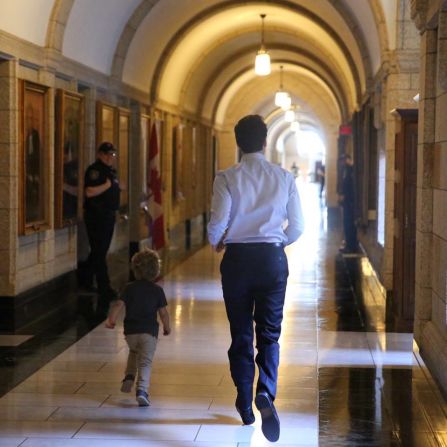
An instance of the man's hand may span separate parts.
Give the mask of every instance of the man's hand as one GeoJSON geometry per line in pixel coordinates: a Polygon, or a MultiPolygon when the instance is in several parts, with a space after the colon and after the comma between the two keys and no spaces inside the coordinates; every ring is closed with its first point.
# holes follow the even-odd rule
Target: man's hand
{"type": "Polygon", "coordinates": [[[166,336],[170,334],[171,332],[171,328],[169,327],[164,327],[163,330],[163,335],[166,336]]]}
{"type": "Polygon", "coordinates": [[[109,329],[114,329],[116,324],[117,323],[113,322],[108,318],[105,323],[105,327],[109,329]]]}
{"type": "Polygon", "coordinates": [[[222,251],[223,249],[224,251],[225,246],[223,242],[223,240],[221,240],[215,247],[215,251],[218,253],[222,251]]]}

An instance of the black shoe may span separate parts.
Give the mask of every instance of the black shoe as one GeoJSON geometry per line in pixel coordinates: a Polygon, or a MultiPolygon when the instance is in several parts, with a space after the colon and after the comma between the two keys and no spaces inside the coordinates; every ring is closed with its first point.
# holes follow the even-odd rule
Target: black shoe
{"type": "Polygon", "coordinates": [[[78,289],[79,293],[91,294],[95,294],[98,292],[97,288],[90,284],[78,284],[78,289]]]}
{"type": "Polygon", "coordinates": [[[136,393],[136,399],[138,403],[139,406],[142,407],[150,406],[150,402],[149,398],[148,393],[143,390],[139,389],[138,389],[136,393]]]}
{"type": "Polygon", "coordinates": [[[120,391],[124,393],[129,393],[131,390],[135,379],[134,375],[130,374],[127,374],[123,380],[122,383],[120,391]]]}
{"type": "Polygon", "coordinates": [[[236,404],[236,409],[240,415],[243,423],[245,425],[252,425],[255,421],[255,416],[254,414],[251,406],[243,410],[241,410],[236,404]]]}
{"type": "Polygon", "coordinates": [[[262,420],[262,431],[267,440],[271,442],[275,442],[279,439],[280,433],[280,421],[274,405],[272,400],[269,394],[265,391],[261,391],[256,394],[255,400],[256,408],[260,411],[262,420]]]}

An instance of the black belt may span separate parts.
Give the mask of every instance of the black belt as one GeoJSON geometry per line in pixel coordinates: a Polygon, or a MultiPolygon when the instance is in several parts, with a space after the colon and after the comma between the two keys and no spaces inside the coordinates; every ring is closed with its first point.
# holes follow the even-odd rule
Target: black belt
{"type": "Polygon", "coordinates": [[[227,247],[279,247],[283,248],[284,244],[280,242],[260,242],[252,243],[246,242],[248,243],[229,243],[224,245],[227,247]]]}

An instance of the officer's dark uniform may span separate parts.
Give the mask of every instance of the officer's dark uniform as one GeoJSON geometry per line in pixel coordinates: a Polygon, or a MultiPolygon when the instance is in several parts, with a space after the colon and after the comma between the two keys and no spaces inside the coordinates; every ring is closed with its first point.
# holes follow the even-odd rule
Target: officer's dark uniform
{"type": "Polygon", "coordinates": [[[348,252],[356,252],[358,248],[357,232],[355,224],[355,201],[353,167],[348,165],[347,164],[344,168],[341,191],[344,197],[342,202],[343,212],[343,219],[345,238],[346,245],[344,249],[348,252]]]}
{"type": "Polygon", "coordinates": [[[84,285],[91,286],[95,274],[98,288],[98,293],[104,298],[110,300],[116,298],[116,292],[111,288],[106,261],[106,257],[111,241],[114,229],[116,212],[119,207],[120,189],[115,169],[107,165],[100,160],[96,160],[93,164],[88,167],[85,174],[85,187],[92,187],[104,184],[108,178],[111,182],[112,186],[100,195],[88,198],[86,197],[84,203],[84,218],[90,246],[90,254],[85,266],[84,285]]]}

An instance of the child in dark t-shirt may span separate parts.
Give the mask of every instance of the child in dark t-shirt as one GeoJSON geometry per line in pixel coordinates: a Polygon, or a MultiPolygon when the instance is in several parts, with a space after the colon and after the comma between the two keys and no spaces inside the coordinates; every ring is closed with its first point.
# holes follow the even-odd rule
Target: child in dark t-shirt
{"type": "Polygon", "coordinates": [[[157,313],[163,325],[163,335],[169,335],[171,330],[166,298],[163,289],[153,281],[160,275],[160,259],[156,251],[145,249],[132,256],[131,264],[136,280],[128,284],[124,289],[119,300],[113,303],[105,326],[111,329],[115,327],[117,317],[121,309],[125,306],[124,331],[125,338],[129,348],[129,352],[125,376],[122,382],[121,392],[130,392],[138,372],[136,388],[136,398],[139,406],[149,406],[150,404],[148,392],[152,362],[156,347],[159,328],[159,324],[157,320],[157,313]]]}

